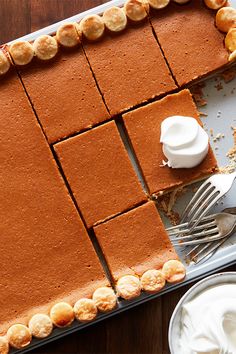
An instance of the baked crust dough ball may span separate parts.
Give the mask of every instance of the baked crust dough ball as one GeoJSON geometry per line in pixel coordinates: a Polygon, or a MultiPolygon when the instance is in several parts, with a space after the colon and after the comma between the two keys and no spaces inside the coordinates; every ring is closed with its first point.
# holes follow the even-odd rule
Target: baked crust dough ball
{"type": "Polygon", "coordinates": [[[81,20],[80,25],[80,29],[83,34],[88,40],[93,41],[98,40],[103,35],[105,28],[105,26],[102,18],[98,15],[89,15],[87,16],[81,20]]]}
{"type": "Polygon", "coordinates": [[[0,49],[0,75],[4,75],[5,74],[9,71],[11,64],[9,59],[6,54],[5,54],[3,50],[0,49]]]}
{"type": "Polygon", "coordinates": [[[93,300],[95,303],[98,309],[102,312],[107,312],[113,310],[117,305],[117,298],[112,288],[106,287],[103,287],[96,289],[94,293],[93,294],[93,300]]]}
{"type": "Polygon", "coordinates": [[[81,36],[79,26],[77,23],[71,23],[65,23],[60,26],[57,31],[56,36],[57,41],[63,46],[66,47],[73,47],[79,44],[80,42],[80,38],[81,36]]]}
{"type": "Polygon", "coordinates": [[[170,2],[170,0],[148,0],[149,5],[153,8],[156,9],[162,9],[166,7],[170,2]]]}
{"type": "Polygon", "coordinates": [[[33,46],[35,54],[40,60],[49,60],[55,57],[58,51],[58,45],[57,41],[54,37],[47,35],[43,35],[39,37],[34,41],[33,46]]]}
{"type": "Polygon", "coordinates": [[[233,27],[236,27],[236,9],[235,9],[231,7],[222,7],[217,11],[216,18],[216,25],[219,30],[226,33],[233,27]]]}
{"type": "Polygon", "coordinates": [[[130,300],[139,296],[141,292],[141,284],[139,278],[136,276],[131,275],[127,275],[122,277],[118,280],[118,281],[116,285],[117,292],[119,296],[123,298],[123,299],[130,300]]]}
{"type": "Polygon", "coordinates": [[[30,320],[28,325],[31,332],[34,337],[41,339],[48,337],[51,333],[53,329],[53,325],[52,321],[48,315],[44,314],[35,314],[30,320]]]}
{"type": "Polygon", "coordinates": [[[231,28],[227,34],[225,38],[225,45],[227,49],[231,52],[234,52],[236,49],[236,28],[231,28]]]}
{"type": "Polygon", "coordinates": [[[13,60],[16,65],[25,65],[29,64],[32,60],[34,56],[34,51],[33,47],[31,43],[26,41],[18,41],[10,45],[9,52],[13,60]]]}
{"type": "Polygon", "coordinates": [[[114,6],[106,10],[103,14],[103,20],[106,27],[106,28],[112,32],[119,32],[125,29],[125,28],[127,24],[127,18],[125,12],[122,8],[114,6]]]}
{"type": "Polygon", "coordinates": [[[98,310],[97,309],[95,302],[91,299],[86,298],[82,298],[75,303],[74,307],[74,311],[76,319],[81,322],[87,322],[93,320],[97,315],[98,310]]]}
{"type": "Polygon", "coordinates": [[[163,275],[167,282],[172,283],[177,283],[181,281],[185,278],[186,274],[186,270],[184,266],[180,261],[176,260],[170,260],[166,262],[165,262],[163,266],[162,271],[163,275]]]}
{"type": "Polygon", "coordinates": [[[0,353],[3,354],[8,354],[9,352],[9,345],[8,340],[6,336],[1,336],[0,339],[0,353]]]}
{"type": "Polygon", "coordinates": [[[159,270],[151,269],[153,270],[149,270],[144,273],[141,278],[141,285],[143,290],[149,293],[154,293],[159,291],[163,289],[165,285],[166,282],[164,277],[161,271],[159,270]]]}
{"type": "Polygon", "coordinates": [[[7,334],[7,338],[9,343],[12,347],[17,349],[21,349],[29,345],[32,339],[32,336],[30,331],[29,328],[22,324],[14,324],[8,329],[7,334]]]}
{"type": "Polygon", "coordinates": [[[147,0],[128,0],[124,5],[124,10],[126,14],[127,17],[131,20],[135,22],[141,21],[147,17],[149,10],[149,4],[147,0]]]}
{"type": "Polygon", "coordinates": [[[65,302],[61,302],[56,304],[51,308],[50,313],[50,317],[54,325],[61,328],[69,326],[74,320],[74,313],[73,309],[71,305],[65,302]]]}

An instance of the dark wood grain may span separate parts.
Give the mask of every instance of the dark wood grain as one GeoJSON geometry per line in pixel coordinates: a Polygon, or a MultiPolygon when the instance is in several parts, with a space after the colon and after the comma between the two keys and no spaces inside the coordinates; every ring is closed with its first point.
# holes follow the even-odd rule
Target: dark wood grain
{"type": "Polygon", "coordinates": [[[72,16],[77,14],[90,8],[106,2],[107,1],[95,0],[32,0],[28,2],[32,3],[31,4],[31,31],[34,31],[38,29],[61,20],[72,16]]]}
{"type": "Polygon", "coordinates": [[[31,31],[31,22],[30,9],[31,3],[27,0],[0,0],[0,45],[6,42],[24,35],[31,31]]]}
{"type": "MultiPolygon", "coordinates": [[[[114,317],[80,332],[68,336],[62,339],[34,351],[33,353],[56,354],[68,354],[76,353],[93,354],[169,354],[168,343],[168,324],[173,310],[180,298],[190,286],[180,289],[114,317]]],[[[51,24],[64,18],[74,15],[91,7],[93,7],[107,1],[95,0],[0,0],[0,43],[3,43],[51,24]]],[[[236,271],[236,265],[226,270],[236,271]]]]}

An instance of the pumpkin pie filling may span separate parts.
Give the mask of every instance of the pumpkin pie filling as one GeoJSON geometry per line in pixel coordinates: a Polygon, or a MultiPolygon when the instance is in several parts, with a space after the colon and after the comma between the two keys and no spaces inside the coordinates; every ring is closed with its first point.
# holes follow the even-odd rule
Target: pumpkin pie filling
{"type": "Polygon", "coordinates": [[[0,211],[1,227],[1,241],[0,245],[1,261],[0,301],[1,315],[0,334],[5,334],[8,327],[14,323],[27,324],[31,316],[38,312],[48,313],[51,305],[61,299],[65,300],[72,304],[81,297],[90,297],[95,289],[100,285],[104,286],[108,284],[101,266],[88,235],[68,193],[44,136],[38,123],[35,118],[21,84],[14,71],[0,81],[0,98],[1,164],[1,199],[2,207],[0,211]]]}
{"type": "Polygon", "coordinates": [[[60,48],[60,51],[54,59],[43,62],[35,58],[27,67],[18,67],[21,78],[46,135],[48,139],[49,144],[80,131],[91,127],[110,118],[101,96],[98,90],[90,69],[81,47],[77,47],[74,49],[64,49],[60,48]]]}
{"type": "Polygon", "coordinates": [[[224,46],[224,35],[216,28],[215,23],[216,12],[207,8],[201,0],[193,0],[181,6],[173,1],[164,9],[160,11],[153,11],[151,14],[151,22],[162,50],[172,72],[180,87],[213,72],[225,66],[228,62],[228,53],[224,46]]]}
{"type": "Polygon", "coordinates": [[[94,231],[105,257],[115,282],[124,275],[135,275],[141,277],[147,270],[154,269],[161,269],[165,262],[169,260],[179,259],[170,241],[154,203],[155,202],[149,202],[128,212],[118,216],[106,222],[94,227],[94,231]]]}
{"type": "Polygon", "coordinates": [[[141,103],[176,89],[176,86],[164,59],[161,51],[153,35],[151,27],[148,22],[133,25],[129,24],[127,28],[121,33],[114,35],[107,33],[95,44],[86,42],[83,45],[90,64],[96,78],[99,87],[102,93],[111,115],[115,115],[141,103]]]}

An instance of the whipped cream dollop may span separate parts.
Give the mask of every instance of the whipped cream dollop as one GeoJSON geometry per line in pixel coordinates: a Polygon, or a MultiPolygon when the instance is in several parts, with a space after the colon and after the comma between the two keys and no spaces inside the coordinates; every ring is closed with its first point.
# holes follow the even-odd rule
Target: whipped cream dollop
{"type": "Polygon", "coordinates": [[[236,354],[236,284],[222,284],[208,289],[202,292],[191,301],[182,306],[182,310],[181,325],[179,343],[179,350],[174,353],[178,354],[236,354]]]}
{"type": "Polygon", "coordinates": [[[196,166],[200,164],[206,156],[208,152],[209,146],[209,139],[207,134],[202,127],[198,124],[197,120],[191,117],[179,116],[172,116],[167,118],[162,122],[161,127],[161,136],[160,141],[163,145],[163,152],[166,157],[168,161],[163,163],[170,167],[175,168],[191,168],[196,166]]]}

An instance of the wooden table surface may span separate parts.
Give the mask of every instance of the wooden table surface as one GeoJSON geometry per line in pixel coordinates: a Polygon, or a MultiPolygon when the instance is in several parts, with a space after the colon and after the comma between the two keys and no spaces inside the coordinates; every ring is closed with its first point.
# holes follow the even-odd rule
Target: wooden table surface
{"type": "MultiPolygon", "coordinates": [[[[77,353],[92,354],[90,353],[129,354],[133,353],[138,354],[166,354],[170,353],[168,347],[168,324],[172,313],[178,301],[190,286],[185,287],[135,308],[82,331],[68,336],[34,351],[33,353],[57,354],[62,353],[68,354],[77,353]]],[[[0,35],[0,44],[4,43],[63,19],[105,2],[101,0],[0,0],[0,22],[1,26],[0,35]]],[[[236,265],[224,270],[236,271],[236,265]]]]}

